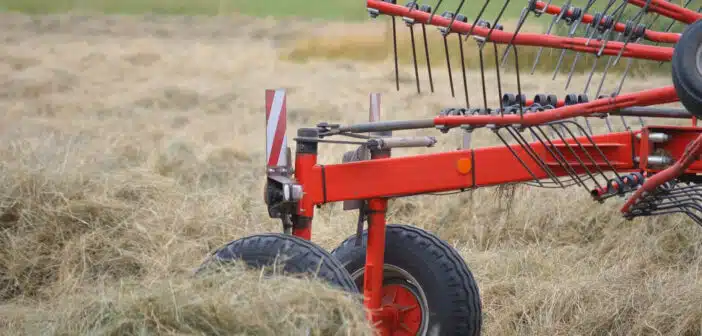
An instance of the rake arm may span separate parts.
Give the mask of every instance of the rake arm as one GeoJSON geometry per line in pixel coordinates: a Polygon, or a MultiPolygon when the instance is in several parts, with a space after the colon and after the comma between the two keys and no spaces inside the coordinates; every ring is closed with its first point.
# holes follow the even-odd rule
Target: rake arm
{"type": "Polygon", "coordinates": [[[642,24],[635,25],[631,21],[624,23],[614,21],[612,16],[599,14],[592,15],[590,14],[583,14],[583,10],[580,8],[569,6],[563,14],[564,8],[557,6],[548,4],[541,1],[535,1],[534,5],[534,9],[552,15],[562,15],[563,19],[569,24],[574,22],[579,19],[583,24],[591,24],[595,23],[599,29],[605,30],[611,28],[615,31],[630,36],[631,40],[641,37],[653,42],[668,43],[676,43],[679,39],[681,34],[677,33],[664,32],[660,32],[648,29],[642,24]]]}
{"type": "Polygon", "coordinates": [[[625,43],[619,42],[605,42],[576,37],[564,37],[532,33],[521,33],[517,34],[502,30],[490,29],[440,16],[433,16],[429,13],[416,10],[412,11],[410,8],[378,0],[367,0],[367,7],[386,15],[412,18],[416,22],[447,28],[451,25],[451,31],[466,34],[470,33],[480,36],[491,42],[503,44],[530,46],[540,46],[558,49],[565,49],[594,54],[600,53],[613,56],[620,55],[626,57],[659,61],[670,61],[674,50],[669,47],[652,46],[633,43],[627,44],[626,49],[622,50],[625,43]]]}

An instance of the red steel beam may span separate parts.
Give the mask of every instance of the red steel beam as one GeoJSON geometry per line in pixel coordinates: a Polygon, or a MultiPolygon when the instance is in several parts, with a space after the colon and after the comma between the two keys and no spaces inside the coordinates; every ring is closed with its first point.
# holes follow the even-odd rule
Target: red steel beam
{"type": "MultiPolygon", "coordinates": [[[[494,30],[490,34],[490,41],[506,44],[511,42],[516,45],[539,46],[561,49],[568,49],[581,52],[592,53],[598,53],[604,42],[593,39],[549,35],[532,33],[523,33],[515,34],[511,32],[494,30]]],[[[410,11],[410,8],[378,0],[367,0],[367,7],[388,15],[408,17],[420,22],[436,26],[448,27],[452,20],[436,15],[429,21],[430,13],[417,10],[410,11]]],[[[660,61],[671,61],[673,53],[673,48],[667,47],[643,45],[635,43],[628,43],[621,57],[627,57],[660,61]]],[[[601,54],[616,56],[624,46],[623,42],[608,41],[601,54]]],[[[454,21],[451,29],[456,32],[467,33],[471,30],[472,24],[454,21]]],[[[473,31],[474,35],[486,37],[490,32],[489,28],[476,26],[473,31]]]]}

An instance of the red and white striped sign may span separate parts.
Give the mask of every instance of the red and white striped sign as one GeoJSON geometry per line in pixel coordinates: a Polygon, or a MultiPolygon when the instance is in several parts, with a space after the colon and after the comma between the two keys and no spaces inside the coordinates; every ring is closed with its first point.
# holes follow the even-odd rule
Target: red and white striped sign
{"type": "Polygon", "coordinates": [[[266,154],[267,167],[273,167],[286,166],[287,162],[287,157],[286,114],[286,97],[285,90],[281,89],[273,90],[269,88],[266,92],[266,136],[267,156],[266,154]]]}

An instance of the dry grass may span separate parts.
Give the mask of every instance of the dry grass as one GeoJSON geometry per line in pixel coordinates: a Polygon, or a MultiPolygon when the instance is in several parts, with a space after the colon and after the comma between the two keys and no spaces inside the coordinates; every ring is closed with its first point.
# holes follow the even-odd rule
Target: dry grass
{"type": "MultiPolygon", "coordinates": [[[[319,60],[348,60],[372,62],[382,62],[394,59],[392,24],[391,20],[385,16],[369,22],[342,25],[338,27],[332,23],[324,29],[292,43],[282,55],[282,59],[302,63],[313,62],[319,60]]],[[[596,72],[608,71],[612,78],[618,78],[625,72],[630,76],[644,76],[654,73],[663,76],[670,73],[670,65],[645,61],[619,62],[615,65],[608,55],[598,59],[594,56],[568,51],[562,55],[561,65],[558,69],[559,76],[567,76],[571,70],[578,74],[588,74],[595,65],[596,72]]],[[[427,64],[424,43],[424,34],[420,25],[415,25],[413,35],[401,19],[397,18],[396,22],[398,62],[405,65],[414,65],[414,52],[423,75],[427,64]],[[414,36],[415,53],[412,48],[412,36],[414,36]]],[[[556,65],[561,57],[561,50],[545,49],[539,55],[539,48],[527,47],[519,47],[518,52],[520,69],[551,74],[556,70],[556,65]]],[[[461,59],[459,38],[455,33],[447,37],[447,45],[449,49],[449,60],[453,70],[457,75],[461,69],[461,61],[470,69],[477,69],[480,65],[480,53],[473,38],[463,42],[464,54],[461,59]]],[[[440,32],[434,26],[426,26],[427,47],[431,66],[442,70],[446,69],[446,55],[444,41],[440,32]]],[[[483,51],[483,66],[487,69],[493,69],[495,65],[495,46],[501,63],[506,45],[487,44],[483,51]]],[[[519,31],[533,33],[545,33],[551,16],[545,16],[539,19],[533,19],[525,23],[519,31]]],[[[505,20],[503,24],[506,31],[513,32],[517,29],[518,20],[505,20]]],[[[504,64],[504,69],[513,69],[516,64],[513,49],[504,64]]],[[[560,25],[553,29],[552,34],[566,36],[570,26],[560,25]]],[[[579,28],[576,37],[586,36],[585,28],[579,28]]],[[[466,36],[461,36],[462,41],[466,36]]]]}
{"type": "MultiPolygon", "coordinates": [[[[361,309],[349,298],[322,285],[277,278],[261,281],[257,274],[240,270],[216,279],[194,279],[191,274],[206,254],[227,241],[252,233],[280,230],[279,223],[268,218],[261,199],[263,150],[263,89],[277,87],[288,88],[289,130],[322,122],[358,122],[367,119],[367,92],[383,91],[383,119],[432,117],[443,107],[459,104],[440,83],[447,83],[445,74],[437,71],[437,95],[416,98],[409,83],[401,93],[393,93],[392,68],[383,63],[364,65],[348,61],[299,64],[280,61],[278,54],[301,33],[321,29],[310,24],[225,18],[207,20],[110,17],[30,17],[4,15],[0,21],[0,110],[0,194],[0,326],[10,334],[235,334],[298,335],[308,327],[321,334],[368,335],[361,309]]],[[[426,196],[392,201],[391,220],[431,229],[458,248],[478,279],[482,294],[487,335],[702,335],[702,231],[683,216],[627,221],[618,216],[619,200],[595,206],[581,189],[555,192],[518,188],[508,212],[506,200],[492,189],[441,198],[426,196]]],[[[339,204],[319,209],[312,240],[329,249],[354,232],[355,214],[342,212],[339,204]]],[[[524,81],[528,93],[562,88],[562,79],[553,84],[539,77],[524,81]]],[[[321,146],[322,162],[339,162],[344,145],[321,146]]],[[[631,82],[626,91],[670,83],[667,77],[631,82]]],[[[459,142],[456,134],[440,138],[440,149],[454,148],[459,142]]],[[[481,132],[474,142],[477,147],[492,144],[496,140],[481,132]]],[[[403,80],[412,72],[403,69],[403,80]]]]}

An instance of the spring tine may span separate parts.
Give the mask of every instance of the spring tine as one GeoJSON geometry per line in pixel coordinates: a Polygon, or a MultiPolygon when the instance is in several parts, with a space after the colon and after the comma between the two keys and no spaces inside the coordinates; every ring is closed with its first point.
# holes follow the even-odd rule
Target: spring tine
{"type": "Polygon", "coordinates": [[[451,17],[451,21],[450,21],[448,26],[447,27],[448,31],[451,31],[452,27],[453,24],[456,19],[456,18],[460,13],[460,11],[462,7],[464,4],[465,0],[461,0],[458,7],[454,12],[455,14],[451,17]]]}
{"type": "MultiPolygon", "coordinates": [[[[462,75],[464,90],[464,95],[466,103],[466,106],[469,110],[470,106],[470,103],[468,91],[467,75],[466,74],[465,58],[463,40],[461,36],[464,33],[458,33],[457,36],[459,46],[460,54],[462,75]]],[[[469,18],[462,14],[458,14],[454,16],[454,19],[460,21],[458,22],[467,23],[469,18]]]]}
{"type": "Polygon", "coordinates": [[[481,10],[478,15],[475,19],[472,25],[470,30],[467,34],[464,40],[465,42],[472,34],[474,29],[480,20],[486,8],[490,2],[492,0],[486,0],[486,1],[481,9],[481,10]]]}
{"type": "MultiPolygon", "coordinates": [[[[596,186],[601,187],[597,179],[575,151],[571,145],[565,139],[564,135],[560,133],[557,129],[554,124],[548,124],[558,136],[559,138],[568,149],[581,166],[585,169],[586,173],[596,186]]],[[[568,132],[572,134],[569,128],[565,125],[561,124],[559,128],[568,130],[568,132]]],[[[585,186],[584,182],[582,185],[585,186]]],[[[577,143],[577,138],[576,141],[577,143]]]]}
{"type": "Polygon", "coordinates": [[[469,93],[468,95],[467,81],[465,63],[464,52],[463,41],[460,36],[461,35],[457,35],[459,44],[461,61],[462,76],[464,87],[464,94],[466,102],[466,108],[470,108],[469,93]]]}
{"type": "MultiPolygon", "coordinates": [[[[420,24],[422,29],[425,54],[427,65],[428,76],[430,85],[431,92],[434,93],[433,77],[432,76],[430,58],[426,29],[426,25],[423,23],[420,24]]],[[[425,12],[431,12],[431,7],[428,5],[422,5],[419,9],[425,12]]]]}
{"type": "Polygon", "coordinates": [[[524,8],[521,13],[519,22],[515,31],[512,37],[512,38],[506,47],[504,52],[502,58],[501,66],[504,67],[506,60],[507,54],[508,54],[519,31],[526,20],[528,16],[529,12],[529,8],[524,8]]]}
{"type": "MultiPolygon", "coordinates": [[[[499,21],[511,0],[507,0],[503,6],[489,31],[485,38],[485,41],[489,41],[492,34],[495,28],[499,23],[499,21]]],[[[480,45],[481,51],[484,46],[486,44],[482,44],[480,45]]]]}
{"type": "Polygon", "coordinates": [[[396,86],[397,91],[401,90],[400,89],[399,84],[399,67],[398,60],[397,39],[396,22],[396,18],[394,15],[392,18],[393,46],[395,72],[396,86]]]}
{"type": "Polygon", "coordinates": [[[585,44],[587,46],[589,46],[589,44],[595,33],[597,33],[600,29],[596,29],[601,25],[601,21],[606,17],[608,11],[614,4],[618,0],[610,0],[608,4],[602,13],[602,15],[598,21],[596,22],[593,21],[591,24],[594,28],[585,44]]]}
{"type": "MultiPolygon", "coordinates": [[[[484,106],[486,110],[488,109],[486,87],[485,73],[484,60],[484,52],[482,47],[486,42],[485,38],[479,37],[475,37],[475,40],[478,46],[480,68],[482,89],[484,106]]],[[[480,27],[491,28],[491,26],[489,22],[481,20],[477,23],[480,27]]]]}
{"type": "Polygon", "coordinates": [[[496,135],[507,148],[511,153],[520,163],[539,186],[543,187],[544,186],[542,182],[538,178],[535,174],[526,164],[523,160],[514,150],[507,142],[504,138],[499,132],[499,128],[492,129],[496,135]]]}
{"type": "MultiPolygon", "coordinates": [[[[585,135],[590,144],[592,148],[596,149],[600,156],[607,166],[608,171],[612,172],[617,178],[621,179],[619,172],[614,168],[612,164],[607,157],[602,151],[600,147],[596,145],[594,141],[589,135],[585,135]]],[[[595,162],[591,155],[585,150],[581,143],[577,139],[571,130],[567,126],[565,128],[573,138],[576,144],[577,144],[581,147],[585,154],[587,156],[594,162],[595,162]]],[[[573,123],[576,127],[581,129],[583,127],[578,124],[571,121],[562,121],[562,123],[573,123]]],[[[597,168],[600,174],[606,181],[607,177],[602,169],[597,168]]],[[[599,166],[595,164],[595,168],[599,166]]]]}
{"type": "Polygon", "coordinates": [[[570,175],[572,179],[576,181],[575,183],[584,187],[586,187],[584,183],[577,175],[572,165],[568,163],[566,159],[561,152],[553,143],[546,134],[540,127],[536,126],[536,127],[550,145],[546,145],[545,141],[532,129],[535,127],[529,127],[530,131],[533,135],[544,147],[559,165],[563,169],[570,175]]]}
{"type": "Polygon", "coordinates": [[[628,3],[625,1],[618,6],[612,14],[612,16],[616,15],[616,18],[612,22],[611,26],[607,28],[606,32],[606,36],[602,43],[602,44],[596,55],[599,57],[601,56],[606,46],[606,45],[610,38],[615,26],[620,20],[624,12],[624,9],[628,3]]]}
{"type": "Polygon", "coordinates": [[[482,89],[484,105],[484,107],[486,110],[488,109],[486,89],[485,73],[484,64],[484,56],[483,49],[479,47],[479,58],[481,75],[482,89]]]}
{"type": "MultiPolygon", "coordinates": [[[[555,24],[559,22],[564,14],[566,13],[570,5],[572,0],[568,0],[565,5],[560,8],[562,8],[559,14],[560,15],[553,16],[553,17],[549,26],[545,34],[549,36],[555,24]]],[[[532,76],[534,73],[540,58],[543,51],[543,47],[540,47],[535,59],[531,72],[532,76]]],[[[545,6],[544,9],[546,8],[545,6]]]]}
{"type": "MultiPolygon", "coordinates": [[[[648,8],[652,0],[647,0],[646,4],[643,6],[637,15],[637,17],[636,21],[634,25],[636,27],[640,22],[642,18],[645,14],[648,14],[648,8]]],[[[631,35],[627,35],[627,37],[624,42],[624,44],[621,48],[614,62],[615,67],[616,66],[631,39],[631,35]]],[[[629,34],[633,34],[634,30],[633,28],[629,34]]]]}
{"type": "Polygon", "coordinates": [[[408,4],[409,9],[408,13],[411,13],[414,9],[418,9],[417,2],[418,1],[414,0],[409,3],[408,4]]]}
{"type": "MultiPolygon", "coordinates": [[[[498,94],[499,96],[497,97],[501,98],[502,96],[501,80],[499,64],[498,55],[497,45],[494,41],[493,43],[494,51],[495,67],[497,79],[498,94]]],[[[503,111],[504,107],[503,104],[502,99],[498,99],[500,106],[500,111],[502,117],[503,115],[503,111]]]]}
{"type": "MultiPolygon", "coordinates": [[[[629,57],[627,64],[627,66],[621,79],[618,87],[613,96],[617,96],[621,91],[623,87],[624,82],[630,70],[633,63],[633,59],[629,57]]],[[[640,123],[642,127],[646,125],[642,117],[638,117],[640,123]]],[[[627,129],[628,130],[629,128],[625,121],[623,116],[620,117],[622,117],[622,121],[627,129]]]]}
{"type": "MultiPolygon", "coordinates": [[[[518,53],[518,49],[516,45],[514,46],[515,64],[515,68],[517,80],[518,93],[518,97],[522,97],[521,83],[520,76],[519,62],[518,53]]],[[[523,106],[525,102],[520,98],[518,101],[519,101],[520,114],[520,118],[523,118],[523,106]]]]}
{"type": "Polygon", "coordinates": [[[455,97],[455,94],[453,82],[451,70],[450,59],[448,51],[448,48],[446,36],[443,37],[443,38],[446,55],[446,59],[450,84],[452,97],[455,97]]]}
{"type": "MultiPolygon", "coordinates": [[[[417,91],[418,94],[421,94],[420,82],[419,79],[417,58],[416,51],[415,37],[414,30],[414,26],[417,22],[413,19],[408,17],[403,17],[403,20],[408,28],[409,28],[410,34],[413,61],[415,76],[417,91]]],[[[411,9],[417,4],[413,1],[405,5],[411,9]]]]}
{"type": "MultiPolygon", "coordinates": [[[[517,141],[520,145],[534,161],[554,182],[562,187],[565,187],[555,174],[545,163],[534,150],[519,132],[509,125],[508,127],[505,127],[508,131],[517,141]]],[[[516,47],[515,50],[516,53],[516,47]]]]}
{"type": "Polygon", "coordinates": [[[633,62],[633,60],[634,59],[630,58],[628,60],[627,66],[621,79],[616,91],[615,92],[615,96],[619,94],[621,91],[623,87],[624,82],[627,76],[633,62]]]}
{"type": "MultiPolygon", "coordinates": [[[[601,14],[601,16],[597,22],[593,21],[588,27],[588,31],[591,27],[592,32],[590,33],[588,38],[585,45],[588,45],[595,33],[599,31],[598,27],[599,27],[601,22],[604,18],[606,14],[609,9],[617,0],[610,0],[606,8],[601,14]]],[[[573,62],[566,85],[565,90],[569,87],[570,82],[577,63],[580,57],[581,52],[578,52],[574,61],[573,62]]],[[[595,60],[595,65],[597,62],[597,57],[595,60]]],[[[586,34],[587,36],[587,29],[586,34]]],[[[594,65],[593,70],[594,72],[594,65]]]]}
{"type": "Polygon", "coordinates": [[[444,0],[439,0],[436,6],[430,16],[427,22],[429,24],[431,24],[432,21],[434,16],[438,10],[440,6],[443,1],[444,0]]]}
{"type": "MultiPolygon", "coordinates": [[[[568,38],[573,37],[583,18],[591,7],[597,0],[589,0],[585,8],[580,16],[569,31],[568,38]]],[[[554,81],[556,77],[561,65],[567,49],[563,49],[560,56],[553,74],[552,79],[554,81]]]]}
{"type": "MultiPolygon", "coordinates": [[[[609,55],[608,60],[608,61],[603,72],[603,74],[598,88],[596,92],[595,97],[599,97],[605,80],[608,72],[612,64],[613,57],[609,55]]],[[[619,42],[622,37],[622,35],[620,32],[617,36],[616,40],[619,42]]]]}
{"type": "Polygon", "coordinates": [[[410,34],[412,50],[413,60],[415,75],[416,82],[417,92],[419,95],[421,93],[417,62],[416,49],[414,35],[414,30],[413,25],[412,23],[409,27],[410,31],[410,34]]]}
{"type": "Polygon", "coordinates": [[[574,135],[572,131],[568,126],[564,124],[558,123],[560,127],[555,127],[555,124],[547,124],[553,128],[558,135],[560,140],[562,141],[573,155],[573,156],[578,162],[585,170],[587,174],[597,188],[603,187],[595,176],[595,174],[601,175],[605,181],[606,185],[607,178],[603,171],[599,169],[595,160],[586,150],[582,143],[580,143],[574,135]],[[587,157],[593,166],[596,171],[594,172],[590,171],[585,163],[580,156],[576,153],[571,145],[565,139],[566,136],[558,131],[558,128],[567,131],[567,133],[571,135],[577,146],[587,157]]]}

